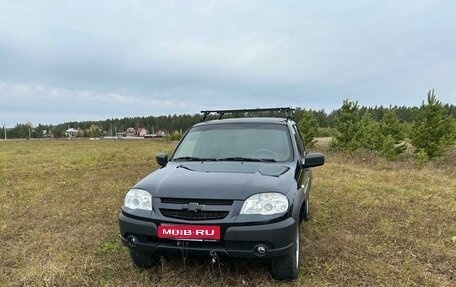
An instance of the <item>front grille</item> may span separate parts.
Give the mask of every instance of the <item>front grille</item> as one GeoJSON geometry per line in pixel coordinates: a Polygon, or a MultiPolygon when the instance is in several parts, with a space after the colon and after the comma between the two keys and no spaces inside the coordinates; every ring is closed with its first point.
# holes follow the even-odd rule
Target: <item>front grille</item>
{"type": "Polygon", "coordinates": [[[182,204],[197,203],[201,205],[231,205],[233,204],[233,200],[215,199],[197,199],[177,198],[161,198],[161,203],[174,204],[182,204]]]}
{"type": "Polygon", "coordinates": [[[226,217],[227,216],[229,212],[227,211],[199,211],[197,212],[182,210],[164,209],[160,209],[160,212],[164,215],[162,216],[180,219],[193,220],[209,220],[222,219],[226,217]]]}

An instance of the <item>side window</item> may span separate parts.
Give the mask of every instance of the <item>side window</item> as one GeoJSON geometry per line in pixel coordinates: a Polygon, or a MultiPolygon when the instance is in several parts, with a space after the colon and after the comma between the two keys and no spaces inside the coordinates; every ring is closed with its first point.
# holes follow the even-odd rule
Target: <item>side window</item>
{"type": "Polygon", "coordinates": [[[297,146],[298,151],[301,157],[304,157],[305,155],[305,150],[304,143],[303,143],[301,135],[299,131],[296,126],[297,125],[293,125],[293,131],[295,139],[297,146]]]}

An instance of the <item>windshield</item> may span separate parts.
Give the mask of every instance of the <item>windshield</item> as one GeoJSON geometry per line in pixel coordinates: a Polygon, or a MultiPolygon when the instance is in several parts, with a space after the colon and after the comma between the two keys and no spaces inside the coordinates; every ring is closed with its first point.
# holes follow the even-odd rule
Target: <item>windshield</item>
{"type": "Polygon", "coordinates": [[[190,130],[177,148],[173,156],[172,160],[214,160],[237,161],[255,161],[276,162],[291,161],[293,157],[289,133],[286,125],[272,124],[238,123],[240,124],[212,124],[195,127],[190,130]]]}

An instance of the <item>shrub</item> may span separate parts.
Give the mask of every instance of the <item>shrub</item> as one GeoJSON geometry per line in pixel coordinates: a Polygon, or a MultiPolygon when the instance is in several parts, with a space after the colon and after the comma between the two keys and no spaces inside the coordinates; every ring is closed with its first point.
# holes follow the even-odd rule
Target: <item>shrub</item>
{"type": "Polygon", "coordinates": [[[319,127],[316,118],[314,114],[311,110],[304,110],[302,115],[302,119],[299,121],[298,126],[299,130],[303,137],[304,143],[306,147],[312,147],[315,143],[316,142],[315,138],[318,134],[318,129],[319,127]]]}
{"type": "Polygon", "coordinates": [[[380,122],[380,129],[383,136],[388,136],[389,134],[392,138],[395,144],[397,144],[405,140],[405,130],[404,126],[400,123],[397,117],[395,110],[389,109],[387,110],[386,110],[380,122]]]}
{"type": "Polygon", "coordinates": [[[433,90],[430,90],[427,95],[427,103],[423,102],[421,107],[415,114],[412,129],[410,136],[413,146],[416,147],[416,154],[417,158],[421,158],[423,153],[425,153],[429,159],[442,156],[449,147],[454,144],[455,130],[454,120],[450,115],[446,114],[442,103],[437,100],[433,90]]]}
{"type": "Polygon", "coordinates": [[[175,131],[171,133],[165,135],[164,139],[167,141],[177,141],[181,139],[183,135],[184,134],[178,131],[175,131]]]}
{"type": "Polygon", "coordinates": [[[361,146],[367,149],[377,151],[381,149],[383,145],[383,136],[381,132],[381,128],[379,123],[374,121],[370,113],[365,113],[361,120],[360,129],[358,137],[361,146]]]}
{"type": "Polygon", "coordinates": [[[395,160],[399,154],[403,152],[405,148],[404,132],[404,128],[398,120],[396,114],[393,110],[386,110],[382,118],[379,122],[375,122],[369,113],[365,113],[361,120],[361,126],[358,138],[361,146],[367,149],[375,151],[384,157],[390,160],[395,160]]]}
{"type": "Polygon", "coordinates": [[[393,109],[389,109],[384,112],[381,121],[375,121],[369,112],[365,112],[361,118],[357,102],[350,102],[346,99],[335,119],[336,125],[336,129],[333,141],[331,143],[331,147],[336,149],[349,151],[352,152],[361,147],[378,153],[390,160],[396,159],[398,155],[404,151],[405,143],[405,130],[404,125],[399,122],[396,113],[393,109]]]}
{"type": "Polygon", "coordinates": [[[399,153],[395,146],[395,141],[392,135],[387,135],[383,140],[382,146],[379,152],[380,152],[381,155],[389,160],[394,160],[398,157],[397,156],[399,153]]]}
{"type": "Polygon", "coordinates": [[[335,135],[335,131],[337,131],[333,128],[327,127],[319,127],[318,130],[318,137],[333,137],[335,135]]]}
{"type": "Polygon", "coordinates": [[[340,150],[354,151],[361,146],[359,139],[361,126],[359,107],[357,102],[351,102],[347,100],[344,100],[343,104],[335,118],[335,127],[336,129],[334,137],[331,143],[331,147],[335,149],[340,150]]]}

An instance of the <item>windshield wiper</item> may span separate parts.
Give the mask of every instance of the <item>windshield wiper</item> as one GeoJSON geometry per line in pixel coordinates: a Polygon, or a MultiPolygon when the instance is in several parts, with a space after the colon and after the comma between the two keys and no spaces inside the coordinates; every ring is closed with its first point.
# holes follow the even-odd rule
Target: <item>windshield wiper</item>
{"type": "Polygon", "coordinates": [[[276,160],[272,158],[260,158],[259,160],[262,162],[276,162],[276,160]]]}
{"type": "Polygon", "coordinates": [[[275,159],[269,158],[258,158],[240,157],[228,157],[226,158],[220,158],[217,160],[222,161],[242,161],[259,162],[276,162],[275,159]]]}
{"type": "Polygon", "coordinates": [[[204,158],[188,156],[184,156],[186,157],[182,157],[174,158],[173,161],[217,161],[217,159],[213,158],[204,158]]]}

